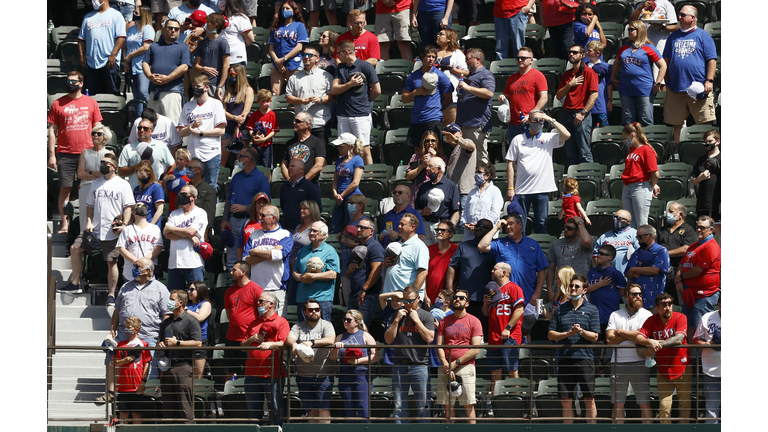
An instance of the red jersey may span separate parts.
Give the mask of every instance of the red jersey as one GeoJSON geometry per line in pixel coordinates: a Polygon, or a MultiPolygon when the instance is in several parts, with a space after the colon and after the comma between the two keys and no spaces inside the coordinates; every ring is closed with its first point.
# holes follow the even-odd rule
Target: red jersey
{"type": "Polygon", "coordinates": [[[563,195],[562,200],[562,207],[560,207],[564,210],[564,214],[563,221],[567,222],[570,218],[574,217],[581,216],[577,208],[576,203],[580,204],[581,200],[579,196],[575,195],[567,194],[569,195],[563,195]]]}
{"type": "Polygon", "coordinates": [[[237,246],[242,249],[243,249],[248,240],[250,236],[254,231],[262,228],[262,227],[259,221],[251,221],[249,220],[243,227],[241,234],[240,244],[237,246]]]}
{"type": "MultiPolygon", "coordinates": [[[[572,109],[580,110],[584,108],[589,93],[597,93],[599,80],[596,73],[589,67],[582,65],[582,69],[578,72],[583,75],[584,79],[582,85],[571,88],[566,97],[563,105],[565,109],[572,109]]],[[[563,75],[558,90],[562,88],[577,75],[574,69],[568,69],[563,75]]]]}
{"type": "Polygon", "coordinates": [[[259,285],[252,281],[250,281],[242,287],[236,284],[227,289],[225,296],[225,306],[228,315],[229,325],[226,338],[232,341],[241,341],[249,337],[248,330],[256,318],[257,301],[264,290],[259,285]]]}
{"type": "Polygon", "coordinates": [[[521,112],[526,116],[535,106],[540,92],[546,92],[548,89],[546,78],[543,73],[533,68],[531,68],[526,74],[522,75],[518,72],[510,76],[507,80],[504,91],[504,94],[509,101],[511,115],[510,124],[519,125],[520,123],[519,113],[521,112]]]}
{"type": "MultiPolygon", "coordinates": [[[[257,109],[251,113],[245,128],[253,132],[256,122],[260,122],[266,130],[268,135],[273,132],[279,132],[280,130],[274,111],[270,109],[264,115],[257,109]]],[[[255,146],[259,147],[266,147],[273,143],[271,139],[255,146]]]]}
{"type": "Polygon", "coordinates": [[[558,8],[560,0],[542,0],[541,4],[542,10],[542,18],[543,22],[541,24],[546,27],[551,27],[569,23],[575,20],[575,9],[571,11],[560,12],[558,8]]]}
{"type": "MultiPolygon", "coordinates": [[[[117,392],[135,392],[139,386],[144,373],[145,365],[149,364],[152,358],[149,350],[141,351],[139,356],[139,351],[134,352],[128,351],[116,351],[116,357],[118,360],[133,355],[134,361],[118,367],[117,392]]],[[[130,341],[122,341],[117,344],[117,347],[127,347],[130,341]]],[[[138,340],[141,347],[148,347],[148,343],[142,340],[138,340]]]]}
{"type": "MultiPolygon", "coordinates": [[[[489,325],[488,329],[489,333],[489,345],[502,345],[501,333],[509,323],[509,321],[514,309],[518,307],[525,308],[523,289],[511,281],[500,288],[501,297],[496,303],[492,303],[489,307],[489,325]]],[[[522,315],[510,334],[510,338],[513,338],[520,346],[522,335],[522,315]]]]}
{"type": "MultiPolygon", "coordinates": [[[[285,377],[285,372],[282,366],[282,350],[249,350],[247,359],[245,365],[245,375],[266,378],[270,376],[281,377],[285,377]],[[272,356],[276,351],[278,354],[274,361],[274,370],[271,369],[272,365],[272,356]]],[[[285,341],[290,331],[290,326],[286,319],[275,313],[268,318],[257,317],[248,328],[246,338],[259,333],[264,337],[264,342],[274,342],[285,341]]]]}
{"type": "Polygon", "coordinates": [[[377,1],[375,4],[375,10],[376,14],[380,14],[395,13],[400,12],[407,9],[411,9],[414,0],[395,0],[395,5],[392,7],[385,5],[383,1],[377,1]]]}
{"type": "MultiPolygon", "coordinates": [[[[681,334],[685,337],[682,343],[685,344],[687,336],[687,319],[684,314],[673,311],[670,320],[664,325],[659,314],[655,314],[646,320],[639,332],[642,335],[647,338],[662,341],[672,337],[677,334],[681,334]]],[[[658,372],[670,379],[674,379],[679,377],[683,374],[688,363],[687,354],[687,348],[665,348],[655,353],[655,357],[657,362],[658,372]]]]}
{"type": "MultiPolygon", "coordinates": [[[[468,313],[460,319],[454,314],[445,317],[440,323],[438,328],[437,335],[443,335],[443,344],[448,345],[470,345],[472,336],[483,336],[482,326],[478,318],[468,313]]],[[[452,361],[459,358],[470,349],[468,348],[452,348],[447,350],[445,354],[446,360],[452,361]]],[[[474,358],[462,364],[475,364],[474,358]]]]}
{"type": "Polygon", "coordinates": [[[494,17],[503,19],[511,17],[518,14],[522,8],[526,6],[528,2],[527,0],[497,0],[495,3],[493,14],[494,17]]]}
{"type": "Polygon", "coordinates": [[[57,152],[69,154],[81,154],[83,150],[92,148],[91,132],[95,124],[103,120],[98,104],[93,98],[83,95],[77,99],[73,99],[67,95],[53,101],[46,122],[57,126],[58,130],[57,142],[57,152]]]}
{"type": "Polygon", "coordinates": [[[433,303],[436,300],[440,290],[445,288],[445,277],[452,257],[459,246],[452,242],[444,254],[440,252],[437,243],[428,246],[429,254],[429,271],[426,280],[426,294],[433,303]]]}
{"type": "Polygon", "coordinates": [[[648,145],[642,145],[636,148],[630,146],[625,161],[625,169],[622,174],[622,180],[625,185],[649,181],[651,172],[658,171],[657,160],[657,156],[652,146],[648,145]]]}
{"type": "Polygon", "coordinates": [[[689,271],[695,266],[705,269],[705,271],[695,278],[685,279],[683,283],[687,287],[693,289],[695,298],[701,298],[710,296],[720,289],[720,281],[721,249],[719,244],[712,237],[710,240],[702,242],[698,241],[690,245],[679,266],[682,275],[689,271]]]}
{"type": "MultiPolygon", "coordinates": [[[[170,188],[167,191],[169,207],[169,211],[173,211],[177,209],[176,201],[177,193],[173,192],[170,188]]],[[[185,175],[181,177],[181,178],[185,180],[187,184],[188,184],[192,183],[186,174],[185,175]]],[[[169,167],[169,170],[167,174],[173,174],[173,172],[169,167]]]]}
{"type": "MultiPolygon", "coordinates": [[[[355,46],[355,52],[357,58],[364,61],[370,58],[381,59],[380,46],[377,38],[371,31],[366,31],[356,38],[352,34],[350,30],[338,36],[336,46],[337,47],[342,40],[349,40],[353,42],[355,46]]],[[[338,58],[337,53],[334,58],[338,58]]]]}

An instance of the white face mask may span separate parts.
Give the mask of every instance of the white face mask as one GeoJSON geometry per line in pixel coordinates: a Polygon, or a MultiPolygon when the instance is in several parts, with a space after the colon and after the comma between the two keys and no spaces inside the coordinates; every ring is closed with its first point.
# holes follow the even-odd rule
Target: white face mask
{"type": "Polygon", "coordinates": [[[98,0],[90,0],[92,1],[92,5],[94,9],[94,10],[98,10],[104,3],[102,0],[101,2],[98,0]]]}

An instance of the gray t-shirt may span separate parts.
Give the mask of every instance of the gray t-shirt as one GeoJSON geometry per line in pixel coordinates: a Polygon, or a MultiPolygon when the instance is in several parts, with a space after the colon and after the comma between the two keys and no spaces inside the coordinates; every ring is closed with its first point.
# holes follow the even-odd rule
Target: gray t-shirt
{"type": "Polygon", "coordinates": [[[554,241],[548,252],[547,258],[550,263],[556,262],[556,269],[566,266],[571,266],[577,274],[581,274],[586,276],[589,269],[593,266],[592,255],[592,245],[585,247],[581,244],[581,239],[577,236],[573,241],[563,238],[554,241]]]}
{"type": "Polygon", "coordinates": [[[172,313],[166,308],[170,293],[164,284],[153,278],[148,281],[143,287],[135,280],[129,281],[121,287],[115,301],[115,314],[119,309],[119,323],[117,334],[122,335],[125,319],[132,316],[139,318],[142,324],[138,334],[139,339],[145,340],[149,338],[157,339],[159,334],[159,327],[163,320],[163,316],[172,313]]]}
{"type": "MultiPolygon", "coordinates": [[[[297,375],[302,377],[313,378],[328,376],[332,375],[334,371],[333,363],[328,360],[333,345],[326,346],[328,347],[313,348],[315,354],[314,358],[311,362],[307,363],[298,357],[294,359],[297,366],[297,375]]],[[[332,335],[335,339],[335,330],[330,322],[320,319],[314,328],[310,328],[306,321],[295,324],[290,330],[289,337],[292,336],[299,343],[323,338],[332,335]]]]}
{"type": "Polygon", "coordinates": [[[461,145],[456,144],[449,158],[446,170],[447,177],[455,183],[459,189],[460,195],[467,195],[475,186],[475,182],[474,177],[476,169],[477,160],[477,151],[469,152],[461,147],[461,145]]]}
{"type": "MultiPolygon", "coordinates": [[[[407,316],[400,320],[394,344],[399,345],[426,345],[427,343],[421,336],[415,323],[407,316]]],[[[428,349],[406,348],[394,349],[394,354],[393,363],[398,364],[405,360],[411,364],[424,365],[429,365],[430,355],[428,349]]],[[[419,318],[427,329],[433,331],[435,330],[433,314],[421,308],[416,311],[419,318]]],[[[390,320],[390,326],[396,315],[394,313],[390,320]]]]}

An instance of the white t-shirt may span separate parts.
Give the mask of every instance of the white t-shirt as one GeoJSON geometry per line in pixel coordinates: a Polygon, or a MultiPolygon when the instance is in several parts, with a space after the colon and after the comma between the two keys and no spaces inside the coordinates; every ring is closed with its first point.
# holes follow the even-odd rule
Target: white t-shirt
{"type": "MultiPolygon", "coordinates": [[[[220,125],[226,125],[225,111],[221,102],[216,99],[210,98],[200,106],[195,98],[184,105],[178,124],[178,128],[190,126],[197,118],[202,119],[202,124],[198,129],[202,131],[213,129],[220,125]]],[[[200,137],[194,134],[188,136],[187,146],[192,158],[199,158],[201,161],[206,162],[216,156],[221,154],[221,137],[200,137]]]]}
{"type": "MultiPolygon", "coordinates": [[[[195,251],[193,243],[190,238],[175,240],[171,240],[169,256],[169,269],[193,269],[204,265],[202,258],[199,253],[195,251]]],[[[205,232],[207,225],[207,214],[201,207],[196,207],[186,215],[184,209],[180,208],[171,212],[168,218],[167,224],[174,227],[194,227],[197,232],[196,236],[203,242],[205,232]]]]}
{"type": "MultiPolygon", "coordinates": [[[[711,341],[716,328],[721,328],[721,316],[719,311],[714,311],[708,313],[703,316],[701,321],[698,325],[694,338],[706,341],[711,341]]],[[[716,351],[712,349],[704,349],[701,351],[703,372],[709,376],[719,378],[721,377],[721,351],[716,351]]]]}
{"type": "MultiPolygon", "coordinates": [[[[176,126],[171,119],[163,115],[157,114],[157,123],[154,127],[152,139],[158,141],[164,142],[169,149],[182,144],[182,140],[178,133],[176,126]]],[[[137,127],[142,118],[138,117],[134,122],[131,128],[129,136],[129,142],[138,142],[137,127]]]]}
{"type": "MultiPolygon", "coordinates": [[[[622,308],[612,313],[609,318],[609,322],[606,330],[615,330],[620,329],[630,331],[636,331],[640,329],[644,323],[652,314],[648,309],[641,308],[631,317],[629,317],[628,309],[622,308]]],[[[617,345],[631,347],[633,348],[620,348],[614,350],[614,354],[612,358],[612,362],[625,363],[634,362],[643,360],[637,353],[634,342],[625,340],[617,345]],[[618,354],[618,360],[615,359],[618,354]]]]}
{"type": "Polygon", "coordinates": [[[94,233],[98,236],[99,240],[105,241],[109,241],[117,239],[118,235],[112,232],[111,225],[115,216],[123,214],[124,208],[135,204],[132,188],[128,182],[116,175],[111,180],[107,180],[103,177],[94,180],[91,185],[91,192],[86,199],[86,205],[94,209],[92,222],[94,233]]]}
{"type": "MultiPolygon", "coordinates": [[[[167,168],[174,164],[174,159],[170,151],[167,146],[160,142],[153,139],[148,143],[142,143],[134,141],[124,147],[120,154],[118,167],[128,167],[137,165],[141,160],[141,154],[147,147],[151,147],[153,151],[151,166],[154,172],[156,178],[160,178],[167,168]]],[[[135,172],[129,176],[129,183],[132,189],[139,185],[135,172]]]]}
{"type": "MultiPolygon", "coordinates": [[[[153,250],[156,246],[163,246],[163,240],[160,229],[156,224],[149,224],[142,229],[138,228],[135,224],[131,224],[123,229],[117,241],[116,247],[124,247],[132,254],[139,259],[152,254],[153,250]]],[[[123,271],[123,275],[126,281],[133,280],[132,271],[133,263],[125,260],[123,271]]],[[[155,258],[152,262],[156,265],[158,260],[155,258]]]]}
{"type": "MultiPolygon", "coordinates": [[[[666,19],[670,21],[667,24],[677,23],[677,14],[673,5],[667,0],[655,0],[656,6],[648,19],[666,19]]],[[[668,37],[670,36],[671,32],[665,30],[661,30],[649,24],[646,24],[647,30],[647,36],[661,53],[663,53],[665,44],[668,37]]],[[[644,2],[641,2],[636,10],[644,7],[644,2]]],[[[642,11],[638,19],[644,19],[642,11]]]]}
{"type": "MultiPolygon", "coordinates": [[[[234,64],[248,61],[247,60],[245,41],[243,33],[254,30],[250,21],[245,15],[236,15],[229,18],[229,26],[221,32],[221,36],[228,42],[230,49],[230,64],[234,64]]],[[[256,61],[258,59],[252,59],[252,61],[256,61]]]]}
{"type": "Polygon", "coordinates": [[[541,132],[538,137],[528,137],[527,133],[519,134],[513,138],[506,155],[506,160],[516,162],[516,176],[515,193],[520,195],[539,193],[548,193],[557,190],[554,177],[552,154],[554,148],[562,147],[564,143],[560,143],[560,135],[556,133],[545,133],[541,132]]]}

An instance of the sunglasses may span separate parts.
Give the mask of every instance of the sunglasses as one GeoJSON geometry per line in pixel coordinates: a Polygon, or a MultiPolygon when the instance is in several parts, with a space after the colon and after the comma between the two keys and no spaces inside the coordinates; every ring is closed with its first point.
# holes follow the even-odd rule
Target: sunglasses
{"type": "Polygon", "coordinates": [[[632,27],[629,27],[628,30],[628,32],[633,32],[637,31],[637,29],[632,27]]]}
{"type": "Polygon", "coordinates": [[[250,156],[246,155],[242,155],[238,154],[237,157],[237,159],[246,158],[250,158],[250,156]]]}
{"type": "Polygon", "coordinates": [[[631,297],[640,297],[642,296],[642,292],[634,292],[627,294],[631,297]]]}
{"type": "Polygon", "coordinates": [[[528,59],[532,59],[534,57],[519,56],[515,59],[517,59],[517,61],[524,61],[528,59]]]}
{"type": "Polygon", "coordinates": [[[296,124],[301,124],[304,122],[298,119],[294,119],[293,123],[296,124]]]}
{"type": "Polygon", "coordinates": [[[301,56],[305,58],[311,58],[316,55],[312,53],[302,53],[301,56]]]}
{"type": "Polygon", "coordinates": [[[148,131],[152,129],[149,127],[141,126],[137,126],[137,130],[140,131],[148,131]]]}
{"type": "Polygon", "coordinates": [[[272,216],[271,214],[259,213],[258,216],[263,219],[264,218],[272,216]]]}
{"type": "Polygon", "coordinates": [[[196,291],[196,288],[189,288],[188,287],[187,292],[191,292],[196,291]]]}
{"type": "Polygon", "coordinates": [[[190,197],[194,196],[190,193],[184,192],[179,193],[180,196],[186,197],[190,197]]]}
{"type": "Polygon", "coordinates": [[[569,286],[571,288],[583,288],[583,286],[576,284],[571,283],[569,286]]]}
{"type": "Polygon", "coordinates": [[[438,141],[435,139],[427,139],[423,142],[430,143],[435,143],[438,141]]]}
{"type": "Polygon", "coordinates": [[[235,72],[233,72],[228,75],[230,76],[228,77],[233,78],[237,76],[237,73],[235,72]]]}
{"type": "Polygon", "coordinates": [[[323,34],[319,37],[322,39],[323,38],[328,38],[329,36],[325,34],[323,34]]]}
{"type": "Polygon", "coordinates": [[[577,55],[584,54],[581,51],[573,50],[569,50],[568,53],[573,55],[577,55]]]}
{"type": "Polygon", "coordinates": [[[456,295],[455,297],[454,295],[454,300],[458,300],[462,301],[467,299],[467,296],[460,295],[456,295]]]}
{"type": "Polygon", "coordinates": [[[710,228],[711,227],[707,226],[696,225],[696,230],[706,230],[710,228]]]}
{"type": "Polygon", "coordinates": [[[352,318],[344,318],[344,323],[350,323],[354,321],[352,318]]]}
{"type": "Polygon", "coordinates": [[[92,136],[101,137],[103,136],[103,132],[92,132],[91,134],[92,136]]]}
{"type": "Polygon", "coordinates": [[[403,299],[403,302],[406,304],[413,304],[416,300],[415,298],[410,300],[403,299]]]}
{"type": "Polygon", "coordinates": [[[660,302],[659,305],[660,308],[672,307],[673,306],[673,302],[671,301],[663,301],[665,302],[660,302]]]}
{"type": "Polygon", "coordinates": [[[568,231],[576,230],[576,227],[567,225],[566,226],[565,224],[564,229],[568,231]]]}
{"type": "Polygon", "coordinates": [[[360,231],[368,229],[373,229],[373,227],[365,226],[359,226],[356,228],[360,231]]]}
{"type": "Polygon", "coordinates": [[[692,14],[678,13],[678,17],[683,18],[685,18],[689,16],[693,16],[692,14]]]}
{"type": "Polygon", "coordinates": [[[141,266],[138,264],[134,264],[133,267],[134,268],[141,270],[142,270],[141,266]]]}
{"type": "Polygon", "coordinates": [[[320,308],[319,307],[317,308],[305,308],[305,311],[312,313],[315,312],[320,312],[320,308]]]}
{"type": "Polygon", "coordinates": [[[169,31],[180,31],[180,28],[178,27],[167,27],[165,28],[169,31]]]}
{"type": "Polygon", "coordinates": [[[449,231],[448,229],[438,228],[437,229],[436,227],[435,232],[440,233],[449,231]]]}
{"type": "Polygon", "coordinates": [[[599,256],[608,256],[609,258],[610,254],[600,251],[598,253],[599,256]]]}
{"type": "Polygon", "coordinates": [[[268,300],[259,299],[257,300],[258,304],[270,303],[270,301],[268,300]]]}

